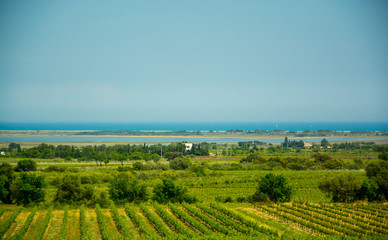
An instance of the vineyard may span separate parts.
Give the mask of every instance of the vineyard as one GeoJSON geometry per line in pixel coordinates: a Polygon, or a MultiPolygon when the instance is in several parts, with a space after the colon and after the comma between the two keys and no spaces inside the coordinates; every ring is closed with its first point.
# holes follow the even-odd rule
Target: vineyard
{"type": "Polygon", "coordinates": [[[314,236],[318,237],[337,236],[388,238],[388,206],[383,204],[300,204],[294,203],[261,205],[212,203],[208,204],[176,204],[160,205],[152,202],[152,204],[128,205],[117,207],[112,203],[109,208],[102,208],[97,204],[94,209],[82,206],[78,209],[65,208],[60,210],[50,208],[45,210],[34,208],[18,208],[7,206],[0,207],[0,238],[5,239],[130,239],[215,239],[219,238],[244,239],[273,239],[295,233],[299,236],[309,237],[314,236]],[[287,232],[281,227],[286,225],[292,229],[287,232]],[[259,219],[269,219],[266,223],[259,219]],[[267,224],[271,221],[276,224],[267,224]]]}

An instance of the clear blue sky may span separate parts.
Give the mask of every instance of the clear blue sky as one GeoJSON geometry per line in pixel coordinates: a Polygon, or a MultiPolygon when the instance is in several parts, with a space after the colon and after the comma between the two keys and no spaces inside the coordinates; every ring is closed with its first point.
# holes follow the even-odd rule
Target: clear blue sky
{"type": "Polygon", "coordinates": [[[306,1],[211,1],[207,0],[185,1],[26,1],[1,0],[0,8],[0,122],[191,122],[348,121],[388,121],[388,1],[328,0],[306,1]]]}

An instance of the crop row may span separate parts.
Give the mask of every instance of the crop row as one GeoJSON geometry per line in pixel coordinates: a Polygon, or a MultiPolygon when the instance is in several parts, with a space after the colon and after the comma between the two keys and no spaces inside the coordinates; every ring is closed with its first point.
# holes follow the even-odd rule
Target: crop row
{"type": "Polygon", "coordinates": [[[373,235],[372,231],[373,232],[375,232],[379,234],[388,234],[388,230],[381,228],[384,227],[384,221],[378,222],[372,219],[374,217],[366,218],[362,218],[355,215],[350,211],[348,212],[344,211],[340,211],[344,209],[334,206],[330,206],[324,205],[326,206],[312,205],[313,204],[307,206],[314,211],[322,212],[328,216],[335,218],[352,225],[358,226],[365,235],[373,235]],[[366,234],[364,230],[368,231],[366,234]]]}
{"type": "Polygon", "coordinates": [[[309,205],[295,204],[292,205],[284,204],[277,205],[257,206],[263,211],[289,222],[293,222],[301,226],[311,229],[312,231],[327,235],[358,236],[356,237],[365,236],[376,236],[380,235],[387,236],[388,232],[386,228],[380,226],[370,225],[370,221],[367,225],[365,220],[357,221],[362,219],[353,216],[348,213],[344,213],[335,209],[331,209],[326,206],[320,206],[308,204],[309,205]]]}
{"type": "MultiPolygon", "coordinates": [[[[69,238],[68,233],[81,233],[76,237],[85,240],[100,238],[106,240],[118,239],[122,240],[139,238],[150,239],[163,238],[167,239],[228,238],[255,238],[259,239],[270,238],[274,239],[279,236],[278,232],[259,225],[256,221],[239,212],[235,211],[226,204],[215,203],[207,204],[176,204],[160,205],[155,203],[147,204],[141,204],[137,206],[126,204],[124,209],[119,209],[112,203],[108,209],[102,209],[97,203],[94,209],[87,209],[83,206],[78,210],[69,210],[68,206],[62,211],[53,211],[51,206],[44,215],[35,208],[27,212],[20,213],[23,208],[17,208],[12,210],[0,208],[0,238],[16,239],[31,238],[32,235],[34,239],[55,238],[61,240],[69,238]],[[77,224],[70,225],[77,219],[77,224]],[[79,211],[79,217],[74,213],[79,211]]],[[[259,210],[316,235],[326,236],[383,237],[388,236],[388,231],[385,222],[379,226],[373,221],[369,225],[358,216],[354,216],[345,206],[344,211],[337,210],[341,205],[334,204],[332,208],[328,205],[306,204],[273,204],[271,205],[257,205],[259,210]]]]}

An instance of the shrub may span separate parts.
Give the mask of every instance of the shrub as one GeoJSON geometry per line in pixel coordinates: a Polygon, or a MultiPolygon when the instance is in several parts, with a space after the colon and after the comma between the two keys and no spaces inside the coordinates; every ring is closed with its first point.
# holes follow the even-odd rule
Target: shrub
{"type": "Polygon", "coordinates": [[[75,204],[84,202],[88,202],[92,197],[94,193],[94,189],[91,185],[86,186],[82,186],[80,177],[78,175],[74,175],[66,174],[66,175],[62,177],[61,181],[56,184],[58,184],[58,188],[55,200],[61,203],[75,204]]]}
{"type": "Polygon", "coordinates": [[[152,199],[160,203],[175,202],[184,202],[193,203],[197,201],[196,198],[187,195],[187,188],[177,185],[170,179],[162,179],[163,182],[158,184],[155,186],[153,191],[154,195],[153,195],[152,199]]]}
{"type": "Polygon", "coordinates": [[[110,184],[109,188],[109,192],[112,199],[114,201],[117,203],[131,202],[135,202],[146,201],[149,197],[146,186],[143,184],[139,184],[138,180],[130,179],[129,175],[123,174],[119,174],[114,178],[110,184]]]}
{"type": "Polygon", "coordinates": [[[267,194],[257,191],[252,195],[247,198],[248,203],[249,202],[270,202],[270,200],[267,194]]]}
{"type": "Polygon", "coordinates": [[[248,162],[256,164],[261,164],[266,162],[266,159],[259,154],[261,153],[250,153],[247,157],[240,160],[240,163],[248,162]]]}
{"type": "Polygon", "coordinates": [[[388,160],[388,152],[381,152],[378,156],[379,159],[386,161],[388,160]]]}
{"type": "Polygon", "coordinates": [[[26,159],[28,160],[21,160],[17,162],[17,165],[14,170],[17,172],[21,172],[21,171],[25,172],[32,171],[36,171],[36,162],[30,159],[26,159]]]}
{"type": "Polygon", "coordinates": [[[164,157],[169,161],[179,157],[181,157],[184,155],[180,152],[167,152],[164,157]]]}
{"type": "Polygon", "coordinates": [[[68,167],[61,167],[53,165],[50,166],[44,169],[45,172],[65,172],[67,168],[68,167]]]}
{"type": "Polygon", "coordinates": [[[191,163],[189,159],[185,158],[176,158],[172,160],[171,160],[169,165],[171,169],[178,170],[183,170],[189,168],[191,165],[191,163]]]}
{"type": "Polygon", "coordinates": [[[331,159],[332,158],[328,155],[323,153],[316,152],[318,153],[314,153],[312,156],[315,160],[317,162],[324,162],[331,159]]]}
{"type": "Polygon", "coordinates": [[[132,163],[134,164],[132,165],[134,170],[135,170],[139,171],[144,169],[144,167],[143,163],[139,162],[134,162],[136,163],[132,163]]]}
{"type": "Polygon", "coordinates": [[[356,192],[361,186],[361,180],[354,175],[350,173],[343,173],[326,179],[319,183],[319,189],[324,192],[330,197],[331,197],[333,202],[346,202],[346,203],[354,201],[356,198],[356,192]]]}
{"type": "Polygon", "coordinates": [[[285,202],[290,201],[292,192],[292,188],[288,185],[287,180],[283,175],[275,175],[271,173],[270,173],[261,178],[256,192],[251,198],[252,201],[262,201],[266,199],[265,196],[267,196],[271,201],[276,202],[285,202]]]}
{"type": "Polygon", "coordinates": [[[338,159],[331,159],[326,161],[322,164],[326,167],[324,168],[331,169],[341,169],[343,166],[343,161],[338,159]]]}

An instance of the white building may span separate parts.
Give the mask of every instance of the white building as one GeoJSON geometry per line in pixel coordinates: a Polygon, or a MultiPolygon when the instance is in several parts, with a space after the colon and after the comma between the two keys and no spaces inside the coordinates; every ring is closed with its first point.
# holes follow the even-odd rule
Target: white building
{"type": "Polygon", "coordinates": [[[184,143],[185,145],[185,150],[187,151],[191,151],[193,144],[194,143],[184,143]]]}

